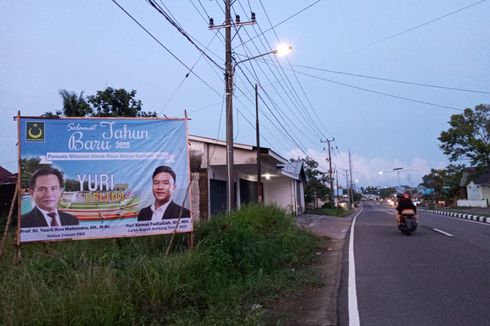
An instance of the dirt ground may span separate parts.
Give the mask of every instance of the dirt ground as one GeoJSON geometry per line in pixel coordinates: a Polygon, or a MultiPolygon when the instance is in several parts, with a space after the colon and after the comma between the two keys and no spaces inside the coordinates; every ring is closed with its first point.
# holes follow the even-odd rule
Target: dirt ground
{"type": "Polygon", "coordinates": [[[341,269],[342,251],[345,241],[345,236],[351,224],[352,217],[343,218],[304,214],[298,218],[297,222],[300,226],[325,239],[324,243],[320,251],[316,253],[316,257],[313,263],[305,268],[311,270],[321,285],[320,287],[305,290],[290,296],[281,298],[275,302],[266,306],[265,318],[267,325],[287,325],[316,326],[337,325],[337,299],[340,281],[341,269]]]}

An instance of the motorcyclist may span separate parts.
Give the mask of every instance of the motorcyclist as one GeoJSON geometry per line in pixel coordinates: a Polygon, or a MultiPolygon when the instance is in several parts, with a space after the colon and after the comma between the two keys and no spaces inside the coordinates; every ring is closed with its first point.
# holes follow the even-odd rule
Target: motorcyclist
{"type": "Polygon", "coordinates": [[[413,214],[415,219],[417,219],[417,216],[416,207],[413,203],[411,199],[411,196],[409,192],[404,192],[402,196],[397,196],[398,200],[398,204],[396,208],[396,220],[399,225],[402,221],[402,212],[405,210],[413,210],[413,214]]]}

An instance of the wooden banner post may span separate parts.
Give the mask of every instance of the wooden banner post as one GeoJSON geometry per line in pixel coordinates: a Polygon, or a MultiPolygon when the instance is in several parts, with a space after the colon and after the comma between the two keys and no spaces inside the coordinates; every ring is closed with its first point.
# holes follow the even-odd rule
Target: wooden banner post
{"type": "Polygon", "coordinates": [[[3,256],[5,244],[8,234],[9,227],[11,223],[13,212],[17,197],[18,191],[18,186],[16,185],[10,208],[5,227],[3,236],[0,245],[0,260],[3,256]]]}

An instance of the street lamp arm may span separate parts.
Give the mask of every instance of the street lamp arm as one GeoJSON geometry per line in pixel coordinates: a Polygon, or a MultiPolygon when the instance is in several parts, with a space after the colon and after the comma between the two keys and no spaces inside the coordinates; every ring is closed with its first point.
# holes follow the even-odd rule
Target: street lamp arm
{"type": "Polygon", "coordinates": [[[291,45],[287,44],[281,44],[279,47],[271,51],[261,54],[251,57],[239,61],[234,63],[233,70],[235,70],[236,66],[241,63],[255,59],[272,54],[277,55],[285,55],[290,52],[293,48],[291,45]]]}
{"type": "Polygon", "coordinates": [[[262,57],[268,55],[277,53],[277,50],[273,50],[273,51],[268,52],[244,59],[234,63],[234,69],[233,69],[234,71],[237,65],[242,63],[248,61],[262,57]]]}

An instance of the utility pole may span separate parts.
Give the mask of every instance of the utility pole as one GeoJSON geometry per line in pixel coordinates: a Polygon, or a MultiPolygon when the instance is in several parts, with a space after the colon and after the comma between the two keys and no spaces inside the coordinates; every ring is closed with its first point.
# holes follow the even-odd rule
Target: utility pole
{"type": "Polygon", "coordinates": [[[255,86],[255,90],[256,112],[256,144],[257,150],[256,154],[257,166],[257,201],[259,205],[262,204],[263,200],[263,196],[262,189],[263,191],[261,180],[261,164],[260,143],[260,139],[259,120],[259,116],[258,93],[258,87],[256,82],[255,86]]]}
{"type": "Polygon", "coordinates": [[[234,176],[234,155],[233,132],[233,77],[231,45],[231,0],[225,0],[225,67],[226,89],[226,147],[227,153],[226,157],[227,169],[227,210],[228,212],[232,211],[235,206],[234,199],[235,201],[234,176]]]}
{"type": "Polygon", "coordinates": [[[329,168],[329,172],[330,192],[330,201],[333,205],[334,201],[334,197],[333,190],[334,192],[333,183],[333,179],[331,153],[331,149],[330,142],[332,142],[336,139],[332,138],[331,140],[327,139],[324,141],[320,140],[321,143],[328,143],[328,156],[329,168]]]}
{"type": "Polygon", "coordinates": [[[226,146],[227,190],[226,196],[227,206],[227,211],[229,212],[233,210],[236,204],[235,194],[234,159],[233,128],[233,80],[234,68],[232,63],[231,36],[231,26],[239,27],[238,26],[254,24],[255,22],[255,13],[251,13],[252,20],[248,22],[241,22],[239,16],[237,15],[234,22],[231,21],[231,0],[225,0],[225,20],[223,25],[214,25],[214,19],[210,17],[209,25],[209,29],[221,28],[225,27],[225,72],[226,94],[226,146]]]}
{"type": "Polygon", "coordinates": [[[340,201],[338,197],[338,171],[339,170],[335,169],[336,179],[336,191],[337,203],[341,202],[340,201]]]}
{"type": "Polygon", "coordinates": [[[349,200],[349,209],[351,209],[352,202],[351,201],[351,190],[349,186],[349,170],[347,169],[343,169],[344,173],[345,173],[346,183],[347,192],[349,200]]]}
{"type": "Polygon", "coordinates": [[[349,162],[350,180],[350,195],[351,209],[354,202],[353,188],[352,175],[352,167],[351,152],[349,148],[349,162]]]}

